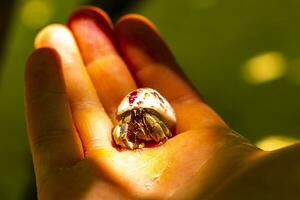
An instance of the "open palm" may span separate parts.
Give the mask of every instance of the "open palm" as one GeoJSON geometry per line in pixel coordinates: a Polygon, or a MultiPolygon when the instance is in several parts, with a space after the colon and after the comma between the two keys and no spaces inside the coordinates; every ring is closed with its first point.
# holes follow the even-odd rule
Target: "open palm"
{"type": "Polygon", "coordinates": [[[136,15],[129,15],[122,17],[114,29],[106,14],[97,8],[85,7],[73,13],[67,26],[61,25],[49,25],[38,34],[35,43],[37,49],[28,59],[25,76],[26,114],[30,141],[37,180],[38,194],[41,199],[76,199],[163,198],[183,198],[200,196],[204,197],[223,180],[228,176],[233,167],[241,166],[245,159],[259,150],[229,128],[222,120],[202,99],[183,76],[173,57],[153,25],[144,17],[136,15]],[[111,131],[115,123],[115,111],[122,98],[129,92],[137,87],[149,87],[157,90],[168,99],[175,110],[177,118],[176,135],[161,146],[132,151],[119,151],[112,146],[111,131]]]}

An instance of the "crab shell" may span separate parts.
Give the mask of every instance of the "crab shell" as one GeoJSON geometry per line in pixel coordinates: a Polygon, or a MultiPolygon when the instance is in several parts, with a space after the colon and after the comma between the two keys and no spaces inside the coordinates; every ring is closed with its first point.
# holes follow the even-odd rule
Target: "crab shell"
{"type": "Polygon", "coordinates": [[[117,109],[116,113],[117,117],[121,116],[126,112],[136,109],[146,109],[155,111],[160,116],[161,120],[165,122],[169,129],[173,128],[175,126],[176,122],[176,118],[175,113],[169,102],[155,90],[150,88],[140,88],[135,90],[134,90],[127,95],[125,97],[121,102],[117,109]]]}

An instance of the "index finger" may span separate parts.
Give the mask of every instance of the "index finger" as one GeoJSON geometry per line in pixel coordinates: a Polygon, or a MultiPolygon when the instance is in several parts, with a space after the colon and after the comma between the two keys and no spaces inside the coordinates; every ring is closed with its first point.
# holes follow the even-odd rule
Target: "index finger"
{"type": "Polygon", "coordinates": [[[63,74],[66,86],[66,90],[71,109],[73,115],[73,119],[81,139],[85,151],[85,155],[88,156],[93,151],[97,149],[103,149],[110,150],[112,149],[111,140],[111,131],[112,125],[110,120],[103,108],[101,102],[98,97],[84,65],[78,48],[74,38],[70,30],[65,26],[56,24],[45,27],[37,36],[35,42],[35,47],[49,47],[55,49],[61,57],[63,74]]]}
{"type": "Polygon", "coordinates": [[[83,158],[83,151],[80,139],[74,126],[65,89],[65,86],[61,69],[61,64],[59,55],[52,49],[46,48],[42,48],[34,51],[28,59],[25,72],[25,102],[27,126],[32,154],[38,181],[41,180],[40,177],[45,177],[45,173],[47,173],[55,168],[69,167],[83,158]]]}

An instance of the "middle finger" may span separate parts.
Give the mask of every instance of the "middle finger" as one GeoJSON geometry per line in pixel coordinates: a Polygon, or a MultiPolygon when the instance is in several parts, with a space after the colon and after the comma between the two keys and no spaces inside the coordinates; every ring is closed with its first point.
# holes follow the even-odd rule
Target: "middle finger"
{"type": "Polygon", "coordinates": [[[69,26],[72,31],[80,49],[88,70],[90,76],[92,80],[103,105],[105,109],[113,121],[115,121],[115,111],[122,98],[132,90],[136,88],[136,84],[125,63],[119,54],[114,43],[112,26],[111,22],[105,12],[97,8],[91,7],[84,7],[73,13],[69,20],[69,26]]]}

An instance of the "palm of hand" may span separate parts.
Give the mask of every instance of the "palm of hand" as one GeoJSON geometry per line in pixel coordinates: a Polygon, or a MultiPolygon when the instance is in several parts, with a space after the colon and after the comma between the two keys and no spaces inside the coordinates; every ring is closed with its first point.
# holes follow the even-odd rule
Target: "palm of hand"
{"type": "Polygon", "coordinates": [[[239,136],[231,131],[215,112],[207,106],[180,73],[171,54],[149,21],[139,16],[126,16],[116,26],[116,33],[122,54],[130,68],[131,74],[115,47],[109,20],[103,12],[92,8],[83,8],[71,16],[69,23],[70,30],[61,25],[53,25],[46,28],[36,38],[36,47],[51,47],[37,50],[29,59],[26,71],[26,98],[27,118],[39,194],[42,199],[62,197],[60,199],[100,198],[109,199],[126,196],[158,198],[192,195],[194,190],[203,194],[217,185],[218,181],[224,178],[233,165],[241,163],[244,157],[253,153],[256,149],[239,136]],[[137,86],[142,87],[151,87],[156,89],[172,103],[177,115],[176,135],[165,144],[157,147],[134,151],[119,151],[111,146],[111,130],[113,126],[115,109],[122,97],[137,86]]]}
{"type": "MultiPolygon", "coordinates": [[[[175,198],[184,199],[188,197],[194,198],[200,195],[206,195],[205,192],[216,189],[221,178],[226,178],[232,167],[241,162],[244,156],[253,153],[254,148],[250,146],[241,138],[235,136],[227,130],[217,130],[210,129],[206,130],[192,130],[182,133],[170,140],[164,146],[140,151],[126,151],[122,152],[99,149],[95,151],[93,155],[72,167],[59,172],[53,181],[53,185],[44,187],[59,191],[62,186],[69,188],[70,193],[63,192],[65,198],[86,196],[87,198],[108,199],[129,198],[166,198],[170,197],[175,198]],[[223,159],[220,150],[230,155],[223,159]],[[216,170],[209,167],[219,165],[223,167],[216,170]],[[104,177],[104,171],[109,178],[104,177]],[[211,181],[213,176],[216,176],[215,180],[211,181]],[[122,190],[116,185],[121,185],[122,190]],[[103,162],[108,163],[103,166],[103,162]]],[[[53,194],[55,198],[61,192],[53,191],[47,191],[46,195],[53,194]]]]}

